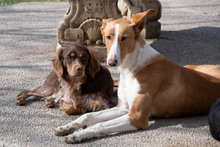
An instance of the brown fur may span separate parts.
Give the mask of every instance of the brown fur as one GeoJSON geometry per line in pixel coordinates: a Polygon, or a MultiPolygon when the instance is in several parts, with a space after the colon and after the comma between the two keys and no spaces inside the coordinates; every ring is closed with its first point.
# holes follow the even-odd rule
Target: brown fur
{"type": "Polygon", "coordinates": [[[107,46],[112,46],[114,39],[114,29],[111,29],[112,28],[114,28],[115,24],[117,24],[119,22],[123,24],[121,25],[120,26],[119,35],[118,37],[120,46],[124,49],[122,50],[121,51],[121,59],[123,62],[123,58],[124,60],[126,54],[133,52],[135,45],[135,34],[133,30],[134,29],[128,26],[133,26],[134,24],[128,20],[123,19],[119,19],[114,21],[108,22],[110,21],[105,21],[103,22],[103,26],[107,26],[103,28],[102,31],[104,35],[106,40],[107,52],[111,51],[109,50],[111,49],[107,46]],[[107,28],[111,28],[109,29],[105,29],[107,28]],[[110,35],[110,40],[109,38],[110,35]]]}
{"type": "MultiPolygon", "coordinates": [[[[210,108],[220,96],[220,67],[212,65],[198,66],[194,66],[190,65],[185,67],[180,66],[170,61],[162,55],[158,55],[135,70],[132,77],[137,80],[140,85],[140,89],[132,104],[129,115],[130,124],[139,129],[144,129],[148,128],[148,116],[165,118],[207,114],[210,108]]],[[[136,40],[143,47],[145,43],[141,37],[140,33],[144,26],[147,15],[154,11],[148,10],[148,11],[134,15],[131,21],[122,19],[103,22],[102,34],[106,38],[107,42],[106,43],[108,52],[110,51],[114,38],[114,29],[112,29],[116,24],[120,24],[119,35],[119,43],[121,51],[121,64],[126,56],[134,51],[136,40]],[[122,36],[128,36],[128,40],[121,41],[122,36]],[[107,37],[111,35],[110,39],[107,37]]],[[[138,59],[134,58],[130,59],[135,61],[138,59]]]]}
{"type": "MultiPolygon", "coordinates": [[[[57,96],[59,94],[63,97],[60,101],[61,106],[64,111],[68,114],[84,113],[88,111],[96,111],[109,108],[114,105],[112,101],[113,89],[113,81],[109,72],[108,69],[100,65],[98,61],[94,58],[93,54],[86,48],[82,46],[78,45],[72,45],[61,49],[58,51],[56,59],[52,60],[53,62],[53,71],[47,77],[43,85],[31,91],[25,90],[16,97],[15,102],[18,105],[25,105],[27,98],[31,96],[37,96],[40,98],[45,97],[49,97],[53,95],[57,96]]],[[[49,107],[53,106],[52,103],[54,103],[50,98],[46,98],[45,104],[49,107]]]]}
{"type": "Polygon", "coordinates": [[[190,69],[193,69],[197,71],[211,75],[220,79],[220,66],[210,65],[186,65],[188,66],[183,66],[190,69]]]}
{"type": "MultiPolygon", "coordinates": [[[[158,56],[161,56],[156,58],[158,59],[145,67],[142,67],[136,70],[134,75],[136,79],[142,83],[140,94],[142,92],[146,95],[145,99],[151,99],[151,109],[150,115],[156,117],[173,117],[193,115],[204,114],[208,113],[209,109],[220,96],[220,80],[215,77],[189,69],[179,66],[173,63],[161,55],[158,56]]],[[[136,103],[133,104],[136,105],[136,103]]]]}

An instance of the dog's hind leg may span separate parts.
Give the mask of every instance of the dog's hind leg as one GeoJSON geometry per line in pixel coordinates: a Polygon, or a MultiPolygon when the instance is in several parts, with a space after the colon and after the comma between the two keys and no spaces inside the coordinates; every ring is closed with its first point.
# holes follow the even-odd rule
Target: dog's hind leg
{"type": "MultiPolygon", "coordinates": [[[[35,96],[35,100],[37,99],[41,99],[41,98],[50,96],[57,91],[51,87],[49,87],[44,85],[42,86],[41,86],[31,91],[27,90],[25,90],[18,94],[16,98],[15,99],[15,103],[16,105],[20,105],[21,106],[26,104],[26,99],[32,96],[35,96]]],[[[47,101],[49,101],[48,98],[47,101]]]]}
{"type": "MultiPolygon", "coordinates": [[[[54,72],[51,72],[46,78],[43,85],[33,90],[29,91],[30,90],[25,90],[18,94],[16,98],[15,99],[15,104],[21,106],[26,104],[26,99],[30,97],[31,96],[35,96],[35,99],[39,99],[45,97],[51,96],[59,92],[60,88],[58,78],[54,72]]],[[[45,102],[53,103],[54,102],[47,98],[45,102]]],[[[51,107],[51,105],[47,106],[46,104],[47,107],[51,107]]]]}

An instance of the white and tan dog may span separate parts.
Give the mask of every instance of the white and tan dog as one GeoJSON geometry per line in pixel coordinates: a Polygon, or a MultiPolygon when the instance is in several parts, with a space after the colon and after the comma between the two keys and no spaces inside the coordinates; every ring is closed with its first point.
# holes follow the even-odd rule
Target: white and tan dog
{"type": "Polygon", "coordinates": [[[88,139],[107,135],[111,133],[128,131],[148,128],[148,117],[159,117],[163,118],[185,116],[192,115],[207,114],[210,108],[220,96],[220,67],[211,65],[203,66],[192,66],[182,67],[170,61],[147,44],[140,35],[140,33],[144,26],[147,15],[153,12],[153,10],[148,10],[148,11],[134,15],[131,20],[120,19],[116,20],[109,19],[107,20],[103,20],[103,24],[101,28],[102,33],[105,38],[108,51],[107,63],[111,66],[118,66],[120,74],[120,79],[118,91],[119,106],[114,108],[102,111],[85,114],[68,124],[55,129],[55,135],[59,136],[68,135],[65,138],[66,143],[76,143],[88,139]],[[210,73],[205,74],[206,71],[210,73]],[[86,129],[80,129],[86,127],[86,129]]]}

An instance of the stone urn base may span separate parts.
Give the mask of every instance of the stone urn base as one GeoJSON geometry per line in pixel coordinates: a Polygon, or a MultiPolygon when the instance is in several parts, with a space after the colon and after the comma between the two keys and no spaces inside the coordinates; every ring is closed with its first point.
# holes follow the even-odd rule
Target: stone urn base
{"type": "Polygon", "coordinates": [[[107,54],[106,48],[101,33],[100,28],[102,24],[102,19],[106,19],[111,18],[116,19],[121,18],[130,19],[134,14],[145,11],[149,9],[153,9],[156,11],[149,15],[143,31],[144,37],[145,39],[159,37],[161,29],[161,25],[158,21],[161,16],[161,3],[157,0],[69,0],[69,7],[66,13],[59,23],[57,36],[58,40],[58,44],[57,48],[58,50],[63,47],[69,44],[79,44],[84,45],[92,51],[97,59],[101,61],[105,59],[107,54]]]}

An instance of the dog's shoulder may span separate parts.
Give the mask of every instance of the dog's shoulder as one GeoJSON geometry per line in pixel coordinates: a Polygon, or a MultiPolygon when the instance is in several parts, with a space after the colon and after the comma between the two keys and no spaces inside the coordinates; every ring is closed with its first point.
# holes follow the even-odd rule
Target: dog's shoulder
{"type": "Polygon", "coordinates": [[[46,78],[44,82],[44,85],[53,86],[54,87],[58,87],[60,84],[60,80],[56,73],[53,71],[51,71],[51,72],[46,78]]]}
{"type": "Polygon", "coordinates": [[[91,85],[89,84],[94,85],[98,85],[96,84],[101,85],[106,84],[107,81],[113,81],[109,70],[105,67],[101,65],[100,68],[100,69],[95,75],[92,79],[91,76],[89,79],[88,77],[87,84],[91,85]]]}

